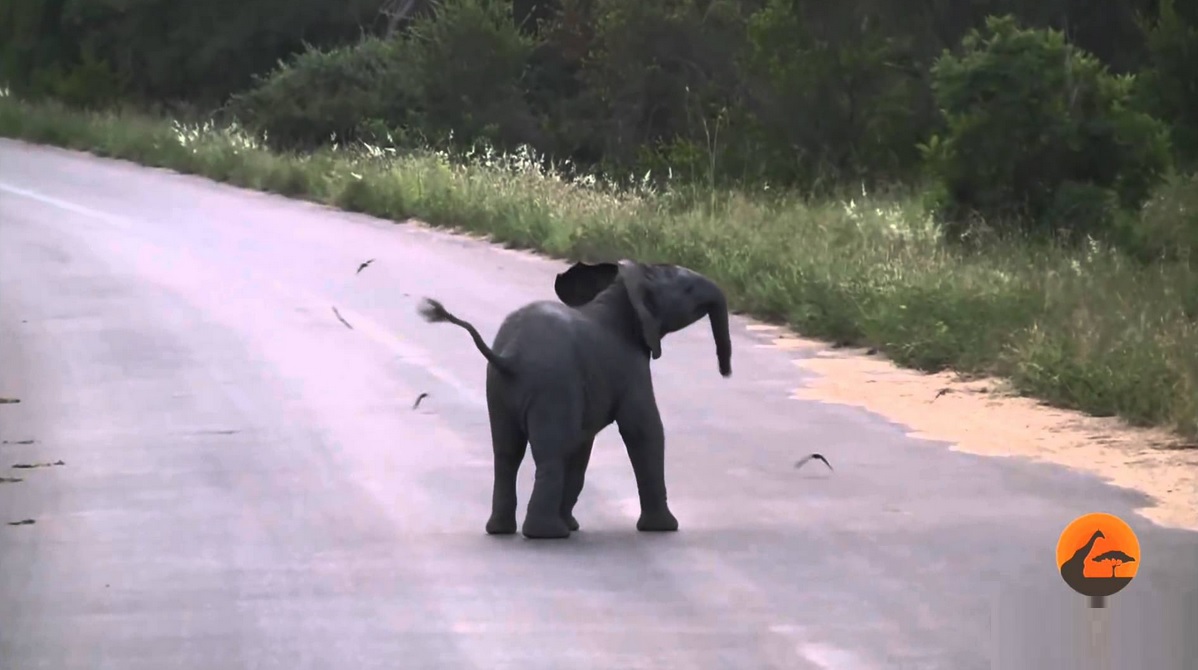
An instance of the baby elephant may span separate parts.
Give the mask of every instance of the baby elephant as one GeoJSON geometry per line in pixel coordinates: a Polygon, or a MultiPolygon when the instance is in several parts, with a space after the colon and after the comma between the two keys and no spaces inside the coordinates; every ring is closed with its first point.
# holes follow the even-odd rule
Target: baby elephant
{"type": "Polygon", "coordinates": [[[618,263],[577,263],[556,277],[555,291],[562,303],[538,300],[507,315],[490,348],[472,325],[450,314],[439,302],[426,298],[419,310],[428,322],[449,322],[465,329],[487,360],[486,393],[494,454],[492,513],[485,527],[489,534],[515,534],[517,471],[530,442],[536,470],[535,482],[521,532],[528,538],[566,538],[579,527],[572,512],[580,494],[596,434],[616,421],[635,473],[642,512],[636,526],[640,531],[677,531],[678,523],[668,506],[664,474],[664,431],[654,395],[649,360],[660,358],[662,337],[682,329],[706,315],[711,324],[721,376],[731,376],[731,346],[725,295],[710,279],[681,266],[644,264],[625,260],[618,263]]]}

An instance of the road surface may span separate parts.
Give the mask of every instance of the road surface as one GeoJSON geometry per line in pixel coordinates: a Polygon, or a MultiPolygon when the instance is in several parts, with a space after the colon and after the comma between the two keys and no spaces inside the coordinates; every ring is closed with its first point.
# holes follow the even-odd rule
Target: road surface
{"type": "MultiPolygon", "coordinates": [[[[577,513],[583,530],[564,542],[485,536],[492,466],[483,392],[484,362],[462,330],[419,320],[418,298],[433,295],[491,337],[506,312],[533,299],[552,298],[552,278],[565,265],[466,239],[118,162],[3,140],[0,154],[0,393],[21,403],[0,405],[0,475],[24,480],[0,484],[0,522],[35,519],[35,525],[0,525],[0,665],[4,670],[430,668],[795,669],[1182,668],[1193,647],[1198,559],[1196,534],[1156,528],[1132,513],[1141,497],[1060,468],[966,455],[905,437],[902,428],[860,409],[789,399],[805,379],[790,357],[734,318],[733,378],[719,377],[709,330],[701,324],[668,339],[654,372],[667,435],[667,478],[679,534],[638,534],[635,484],[615,428],[600,435],[577,513]],[[1056,538],[1070,519],[1090,511],[1114,512],[1133,523],[1145,552],[1138,578],[1104,610],[1092,611],[1063,584],[1053,563],[1056,538]],[[791,465],[811,450],[827,454],[837,471],[791,465]],[[59,462],[50,468],[10,469],[10,464],[59,462]],[[1105,627],[1091,648],[1091,625],[1105,627]]],[[[531,485],[531,458],[521,473],[521,515],[531,485]]]]}

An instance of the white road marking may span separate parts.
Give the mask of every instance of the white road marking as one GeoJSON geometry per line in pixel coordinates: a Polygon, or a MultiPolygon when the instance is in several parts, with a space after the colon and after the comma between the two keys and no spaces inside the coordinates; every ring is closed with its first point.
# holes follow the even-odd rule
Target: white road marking
{"type": "Polygon", "coordinates": [[[132,229],[133,223],[130,219],[114,215],[39,193],[6,184],[0,183],[0,191],[23,197],[81,215],[102,220],[125,230],[132,229]]]}

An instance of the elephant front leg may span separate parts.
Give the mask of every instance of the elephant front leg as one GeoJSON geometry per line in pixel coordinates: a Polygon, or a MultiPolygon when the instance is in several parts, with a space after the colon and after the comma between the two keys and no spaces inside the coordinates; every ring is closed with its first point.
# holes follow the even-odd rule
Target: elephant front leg
{"type": "Polygon", "coordinates": [[[573,515],[573,511],[584,485],[586,471],[592,451],[594,437],[582,443],[578,451],[573,454],[567,461],[565,473],[565,483],[561,511],[561,516],[571,531],[577,531],[580,527],[576,519],[573,515]]]}
{"type": "Polygon", "coordinates": [[[637,525],[639,531],[678,531],[678,522],[668,507],[664,471],[664,429],[654,400],[651,396],[646,400],[626,403],[617,422],[633,468],[637,484],[641,510],[637,525]]]}

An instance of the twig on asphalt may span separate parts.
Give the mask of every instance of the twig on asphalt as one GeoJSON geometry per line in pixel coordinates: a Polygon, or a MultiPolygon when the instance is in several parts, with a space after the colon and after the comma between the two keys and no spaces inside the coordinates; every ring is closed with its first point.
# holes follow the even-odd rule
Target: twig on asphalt
{"type": "Polygon", "coordinates": [[[23,479],[19,478],[0,477],[0,484],[7,483],[18,483],[23,481],[23,479]]]}
{"type": "Polygon", "coordinates": [[[794,468],[799,468],[811,460],[814,459],[824,462],[827,467],[831,470],[834,470],[830,464],[824,456],[818,453],[813,453],[796,462],[794,468]]]}
{"type": "Polygon", "coordinates": [[[422,392],[416,399],[412,407],[413,410],[418,408],[422,400],[429,395],[427,392],[422,392]]]}
{"type": "Polygon", "coordinates": [[[65,465],[65,461],[59,460],[53,463],[46,463],[48,462],[30,464],[22,463],[14,464],[12,467],[16,469],[31,469],[65,465]]]}
{"type": "Polygon", "coordinates": [[[337,318],[349,329],[353,329],[352,325],[351,325],[341,316],[339,312],[335,306],[333,305],[332,310],[337,318]]]}
{"type": "Polygon", "coordinates": [[[18,398],[14,398],[0,397],[0,404],[14,404],[22,402],[18,398]]]}
{"type": "Polygon", "coordinates": [[[355,274],[359,274],[363,270],[369,266],[375,259],[372,258],[360,264],[355,274]]]}
{"type": "Polygon", "coordinates": [[[20,521],[12,522],[8,522],[8,526],[14,526],[31,525],[36,523],[36,521],[32,519],[26,519],[20,521]]]}

